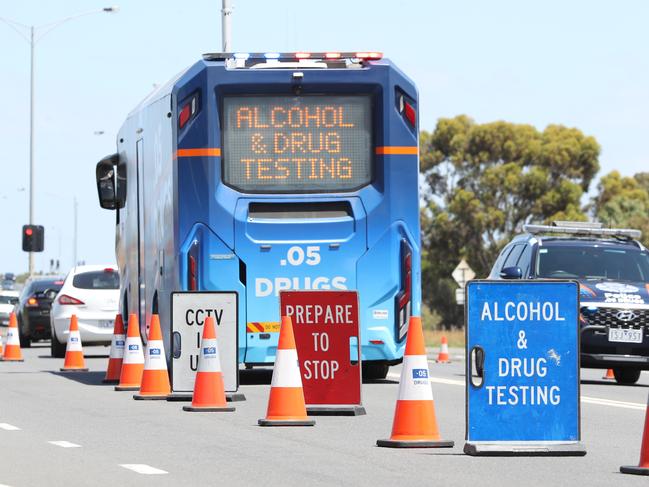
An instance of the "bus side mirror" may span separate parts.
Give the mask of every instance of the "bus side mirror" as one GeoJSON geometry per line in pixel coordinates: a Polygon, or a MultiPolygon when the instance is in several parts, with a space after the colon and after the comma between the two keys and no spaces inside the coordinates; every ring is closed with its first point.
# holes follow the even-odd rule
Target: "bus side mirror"
{"type": "Polygon", "coordinates": [[[513,267],[506,267],[502,269],[500,273],[500,277],[503,279],[521,279],[522,277],[522,272],[521,268],[516,266],[511,266],[513,267]]]}
{"type": "Polygon", "coordinates": [[[96,179],[99,202],[102,209],[118,209],[115,186],[116,179],[115,176],[115,167],[118,160],[118,154],[114,154],[104,158],[97,163],[96,170],[96,179]]]}

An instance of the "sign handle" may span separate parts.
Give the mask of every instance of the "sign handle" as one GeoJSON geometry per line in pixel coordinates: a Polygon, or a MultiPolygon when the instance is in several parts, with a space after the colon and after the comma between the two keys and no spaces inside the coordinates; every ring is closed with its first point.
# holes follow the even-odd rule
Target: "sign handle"
{"type": "Polygon", "coordinates": [[[474,346],[469,354],[468,361],[468,369],[469,381],[472,387],[477,388],[481,388],[484,384],[484,371],[485,353],[483,348],[479,346],[474,346]],[[479,378],[479,382],[475,381],[479,378]]]}
{"type": "Polygon", "coordinates": [[[359,346],[358,337],[354,336],[349,337],[350,353],[350,364],[356,366],[359,362],[359,346]]]}
{"type": "Polygon", "coordinates": [[[176,331],[177,332],[173,332],[172,337],[172,355],[174,359],[179,359],[182,353],[182,346],[181,337],[180,333],[176,331]]]}

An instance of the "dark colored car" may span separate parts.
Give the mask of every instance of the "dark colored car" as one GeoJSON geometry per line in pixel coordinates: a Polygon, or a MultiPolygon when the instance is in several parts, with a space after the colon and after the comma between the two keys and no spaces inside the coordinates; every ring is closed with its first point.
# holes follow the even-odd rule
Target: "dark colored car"
{"type": "Polygon", "coordinates": [[[30,347],[32,341],[48,339],[51,337],[50,314],[51,305],[54,298],[62,286],[64,281],[62,277],[31,278],[26,282],[16,307],[16,315],[18,323],[20,342],[22,347],[30,347]]]}
{"type": "Polygon", "coordinates": [[[633,384],[639,379],[641,370],[649,370],[649,253],[645,247],[631,237],[640,238],[640,231],[605,229],[595,224],[590,225],[577,222],[558,222],[553,226],[529,225],[524,228],[530,233],[515,237],[501,252],[489,275],[489,279],[575,279],[580,285],[581,367],[612,369],[618,383],[633,384]]]}

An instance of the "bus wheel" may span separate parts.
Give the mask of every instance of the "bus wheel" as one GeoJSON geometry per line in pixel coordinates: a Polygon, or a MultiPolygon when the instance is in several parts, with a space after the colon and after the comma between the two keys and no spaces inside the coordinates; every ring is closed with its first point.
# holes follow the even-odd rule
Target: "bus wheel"
{"type": "Polygon", "coordinates": [[[363,379],[368,380],[372,380],[385,379],[388,373],[389,369],[389,365],[382,363],[362,363],[362,371],[363,379]]]}

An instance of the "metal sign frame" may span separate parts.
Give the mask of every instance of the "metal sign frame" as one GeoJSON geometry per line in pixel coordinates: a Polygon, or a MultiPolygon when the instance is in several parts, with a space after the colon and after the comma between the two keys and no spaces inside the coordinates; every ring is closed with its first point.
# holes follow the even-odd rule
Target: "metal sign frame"
{"type": "Polygon", "coordinates": [[[526,279],[519,279],[511,281],[481,279],[468,281],[465,288],[465,305],[464,309],[466,362],[465,369],[465,440],[464,453],[474,456],[586,456],[586,450],[581,441],[581,368],[580,364],[581,348],[581,342],[579,318],[580,304],[579,283],[575,280],[564,280],[546,279],[542,280],[526,279]],[[489,285],[518,284],[550,285],[559,283],[574,283],[576,298],[577,313],[576,328],[576,359],[577,363],[576,372],[576,383],[577,440],[555,441],[497,441],[470,441],[469,436],[469,393],[471,387],[482,388],[484,384],[484,377],[480,386],[473,386],[471,377],[472,371],[472,352],[469,341],[469,316],[470,310],[469,287],[473,285],[485,284],[489,285]]]}
{"type": "MultiPolygon", "coordinates": [[[[245,396],[237,392],[240,385],[238,353],[239,341],[239,335],[238,331],[239,321],[239,293],[236,291],[177,291],[171,292],[170,299],[170,346],[171,358],[169,368],[172,390],[168,400],[175,401],[187,401],[192,399],[193,392],[189,391],[173,391],[174,363],[174,340],[173,336],[175,331],[174,326],[174,296],[195,294],[206,295],[233,295],[235,299],[235,315],[234,319],[235,325],[235,351],[236,389],[232,391],[225,390],[228,401],[236,401],[245,400],[245,396]]],[[[222,369],[223,371],[223,364],[221,364],[222,369]]]]}
{"type": "MultiPolygon", "coordinates": [[[[319,403],[309,403],[306,394],[307,392],[305,388],[305,398],[307,411],[309,415],[345,415],[354,416],[367,414],[362,403],[362,357],[360,311],[360,305],[358,291],[354,290],[288,290],[280,292],[280,314],[283,312],[282,307],[282,296],[297,295],[314,295],[323,296],[327,295],[332,296],[343,294],[348,295],[354,294],[354,302],[357,328],[356,339],[357,360],[353,366],[357,368],[359,378],[358,403],[325,404],[319,403]]],[[[298,360],[302,363],[300,356],[300,349],[298,335],[296,332],[296,325],[293,321],[293,330],[296,341],[296,345],[298,356],[298,360]]],[[[300,367],[300,373],[303,380],[303,371],[300,367]]],[[[346,349],[348,354],[350,349],[348,343],[346,349]]]]}

